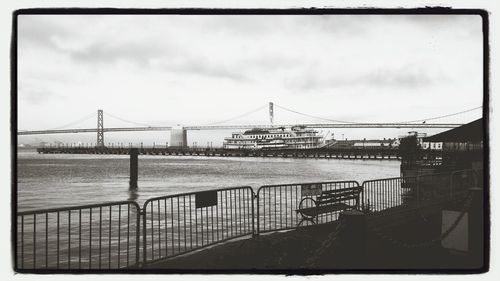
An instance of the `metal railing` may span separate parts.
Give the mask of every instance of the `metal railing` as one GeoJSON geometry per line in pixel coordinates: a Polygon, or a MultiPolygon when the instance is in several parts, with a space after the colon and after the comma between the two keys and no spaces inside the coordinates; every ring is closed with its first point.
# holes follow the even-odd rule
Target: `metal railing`
{"type": "Polygon", "coordinates": [[[227,240],[254,233],[254,224],[253,205],[254,193],[250,186],[245,186],[166,196],[153,198],[146,201],[143,208],[143,259],[144,263],[179,255],[227,240]]]}
{"type": "Polygon", "coordinates": [[[479,187],[483,186],[483,169],[477,170],[465,170],[455,171],[451,173],[450,178],[450,185],[449,196],[452,197],[457,193],[466,191],[469,187],[479,187]]]}
{"type": "Polygon", "coordinates": [[[372,212],[376,212],[406,204],[414,203],[419,204],[423,202],[446,198],[450,199],[454,199],[455,195],[463,194],[469,188],[475,186],[482,186],[482,170],[462,170],[450,172],[423,175],[419,175],[414,177],[406,177],[379,179],[366,181],[362,183],[363,189],[362,198],[363,204],[363,209],[372,212]]]}
{"type": "Polygon", "coordinates": [[[440,173],[424,175],[418,175],[416,178],[416,185],[414,195],[416,198],[417,203],[433,200],[440,198],[445,198],[450,196],[450,190],[452,190],[451,179],[451,172],[446,172],[444,173],[440,173]]]}
{"type": "Polygon", "coordinates": [[[411,195],[416,185],[416,178],[412,177],[397,177],[395,178],[389,178],[364,181],[362,184],[363,189],[362,196],[362,207],[365,211],[376,212],[401,205],[411,201],[414,199],[411,195]]]}
{"type": "MultiPolygon", "coordinates": [[[[331,182],[299,183],[295,184],[269,185],[262,186],[258,189],[256,203],[257,233],[262,233],[289,229],[293,229],[302,221],[302,217],[296,210],[302,208],[309,208],[315,206],[314,201],[323,191],[359,187],[358,181],[333,181],[331,182]],[[312,199],[314,200],[303,200],[304,198],[312,199]]],[[[339,212],[328,212],[330,213],[320,214],[316,217],[316,224],[324,223],[333,221],[337,219],[339,212]]],[[[356,200],[351,200],[347,203],[354,205],[356,200]]]]}
{"type": "Polygon", "coordinates": [[[44,269],[77,270],[106,269],[117,269],[134,266],[180,255],[225,241],[247,235],[293,229],[305,222],[322,224],[337,220],[341,210],[318,212],[313,220],[307,220],[297,211],[316,207],[317,198],[333,190],[350,190],[361,189],[359,201],[351,197],[341,202],[356,208],[374,213],[402,205],[458,198],[471,187],[482,186],[482,170],[464,170],[439,174],[421,175],[414,177],[389,178],[366,181],[360,186],[357,181],[340,181],[270,185],[261,186],[255,194],[250,186],[235,187],[157,197],[146,200],[141,211],[138,204],[132,201],[124,201],[22,212],[17,212],[16,268],[21,270],[44,269]]]}
{"type": "Polygon", "coordinates": [[[16,268],[21,269],[61,269],[74,270],[97,269],[116,269],[136,265],[139,261],[139,243],[140,209],[137,203],[130,201],[121,201],[101,204],[96,204],[63,208],[58,208],[21,212],[17,213],[17,245],[16,268]]]}

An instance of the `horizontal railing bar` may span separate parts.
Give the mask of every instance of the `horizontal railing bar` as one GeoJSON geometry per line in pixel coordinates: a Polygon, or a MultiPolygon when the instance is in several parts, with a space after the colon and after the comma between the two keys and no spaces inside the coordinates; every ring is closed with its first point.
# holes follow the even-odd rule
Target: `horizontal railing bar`
{"type": "Polygon", "coordinates": [[[293,187],[301,185],[320,184],[337,184],[352,183],[356,183],[360,188],[359,182],[357,181],[325,181],[321,182],[308,182],[294,183],[282,184],[268,185],[264,185],[259,187],[257,192],[258,194],[260,190],[265,188],[280,187],[285,187],[283,188],[289,187],[293,187]]]}
{"type": "Polygon", "coordinates": [[[149,202],[160,200],[173,198],[186,196],[193,195],[197,194],[201,192],[210,191],[216,192],[221,191],[225,191],[243,189],[250,189],[253,194],[253,190],[252,187],[248,186],[234,186],[236,187],[231,187],[219,189],[217,189],[201,190],[201,191],[185,193],[168,195],[164,196],[156,197],[151,198],[145,201],[143,205],[143,209],[149,202]]]}
{"type": "Polygon", "coordinates": [[[370,180],[362,181],[364,182],[360,185],[362,186],[366,183],[378,182],[392,180],[400,180],[411,179],[415,179],[417,178],[413,176],[411,177],[398,177],[386,178],[370,180]]]}
{"type": "Polygon", "coordinates": [[[93,208],[100,207],[104,207],[122,205],[128,204],[133,205],[140,209],[139,204],[134,201],[118,201],[114,202],[108,202],[92,204],[75,206],[67,207],[63,207],[44,209],[25,211],[21,212],[17,212],[17,216],[31,215],[36,214],[50,213],[55,212],[60,212],[76,210],[93,208]]]}

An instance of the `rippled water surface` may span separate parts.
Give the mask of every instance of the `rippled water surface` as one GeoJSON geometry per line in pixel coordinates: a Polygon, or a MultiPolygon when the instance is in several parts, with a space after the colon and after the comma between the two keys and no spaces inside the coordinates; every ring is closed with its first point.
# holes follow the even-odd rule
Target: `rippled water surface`
{"type": "Polygon", "coordinates": [[[260,185],[270,184],[347,180],[356,180],[360,182],[364,180],[399,176],[400,161],[394,160],[356,160],[322,159],[259,158],[179,156],[139,156],[139,187],[135,192],[128,189],[129,173],[129,158],[125,155],[50,155],[38,154],[32,150],[19,150],[18,155],[18,207],[19,211],[133,199],[141,204],[149,198],[172,194],[234,186],[250,185],[256,191],[260,185]]]}

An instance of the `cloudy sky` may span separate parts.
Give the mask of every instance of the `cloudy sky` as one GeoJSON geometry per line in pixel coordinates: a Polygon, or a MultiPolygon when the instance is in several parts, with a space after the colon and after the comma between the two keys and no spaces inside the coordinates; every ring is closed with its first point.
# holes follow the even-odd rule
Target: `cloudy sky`
{"type": "MultiPolygon", "coordinates": [[[[97,108],[120,118],[147,125],[203,125],[225,120],[257,108],[263,108],[250,115],[222,124],[269,124],[265,105],[270,101],[287,108],[324,118],[357,122],[390,122],[422,119],[470,109],[482,105],[482,39],[481,20],[480,16],[434,15],[369,16],[365,15],[251,16],[122,15],[96,16],[67,15],[35,16],[19,16],[18,43],[18,128],[26,130],[58,128],[68,123],[73,127],[95,127],[97,108]],[[85,121],[73,124],[78,118],[85,121]]],[[[351,137],[395,137],[406,130],[334,130],[336,135],[345,134],[351,137]]],[[[107,140],[120,141],[144,140],[161,142],[168,138],[164,133],[142,133],[141,138],[134,134],[109,134],[107,140]]],[[[275,108],[275,123],[307,123],[320,121],[275,108]]],[[[21,137],[20,141],[43,140],[95,141],[94,133],[76,136],[21,137]]],[[[220,140],[228,132],[191,133],[192,141],[220,140]]],[[[445,122],[467,122],[481,116],[479,110],[457,118],[438,120],[445,122]]],[[[135,126],[106,115],[105,126],[135,126]]]]}

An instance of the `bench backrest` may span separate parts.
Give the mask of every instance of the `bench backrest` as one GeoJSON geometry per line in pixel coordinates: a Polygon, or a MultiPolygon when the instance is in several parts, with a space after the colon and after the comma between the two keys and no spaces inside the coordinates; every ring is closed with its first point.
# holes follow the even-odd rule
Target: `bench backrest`
{"type": "Polygon", "coordinates": [[[359,196],[362,190],[362,187],[351,187],[353,188],[348,188],[332,190],[324,191],[316,198],[317,204],[321,205],[346,201],[354,199],[357,201],[359,200],[359,196]]]}

